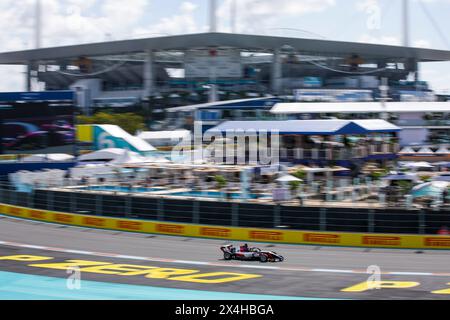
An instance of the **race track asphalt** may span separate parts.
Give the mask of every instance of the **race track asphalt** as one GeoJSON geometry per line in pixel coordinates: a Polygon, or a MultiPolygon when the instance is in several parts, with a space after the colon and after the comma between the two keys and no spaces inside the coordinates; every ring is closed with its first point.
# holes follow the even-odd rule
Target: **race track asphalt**
{"type": "MultiPolygon", "coordinates": [[[[255,276],[248,279],[213,284],[193,282],[174,281],[137,276],[127,276],[82,272],[83,280],[146,286],[154,288],[170,288],[205,292],[238,293],[244,294],[267,295],[267,299],[272,299],[276,296],[287,297],[341,299],[449,299],[450,295],[442,294],[444,289],[449,288],[450,278],[450,255],[448,251],[428,251],[346,248],[337,248],[308,246],[253,244],[248,245],[276,251],[286,257],[286,262],[279,264],[263,264],[256,262],[223,261],[218,247],[226,242],[218,240],[199,239],[148,235],[67,227],[14,219],[1,216],[0,221],[0,241],[7,242],[0,245],[0,271],[13,273],[62,278],[67,278],[66,270],[58,270],[30,267],[28,262],[1,260],[1,257],[13,255],[31,255],[51,257],[53,262],[61,262],[73,259],[125,264],[152,266],[160,268],[195,269],[202,273],[225,272],[255,276]],[[378,266],[382,272],[381,281],[417,282],[414,287],[403,289],[391,289],[369,290],[362,292],[342,292],[347,288],[366,281],[370,275],[366,273],[368,266],[378,266]],[[32,245],[41,247],[20,246],[20,244],[32,245]],[[440,290],[439,294],[431,293],[440,290]],[[74,250],[90,252],[75,252],[74,250]]],[[[0,275],[0,299],[2,291],[1,273],[0,275]]]]}

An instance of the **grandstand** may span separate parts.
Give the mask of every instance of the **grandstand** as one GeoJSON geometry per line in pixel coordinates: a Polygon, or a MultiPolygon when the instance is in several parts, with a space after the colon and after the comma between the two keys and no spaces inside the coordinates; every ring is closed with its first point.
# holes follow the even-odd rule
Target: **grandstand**
{"type": "Polygon", "coordinates": [[[27,86],[30,91],[33,83],[42,82],[46,90],[76,90],[80,106],[117,107],[126,107],[148,98],[154,101],[161,99],[164,107],[206,102],[213,91],[221,100],[245,98],[250,93],[254,96],[264,96],[268,94],[304,97],[310,101],[313,93],[304,90],[320,90],[316,95],[327,98],[327,89],[331,95],[356,100],[370,101],[376,99],[382,78],[390,79],[391,95],[399,99],[420,99],[430,91],[425,83],[420,82],[419,63],[439,61],[450,61],[450,52],[446,51],[405,47],[295,38],[217,33],[209,33],[160,37],[38,49],[0,54],[0,65],[24,65],[28,67],[26,79],[27,86]],[[346,93],[335,90],[352,90],[346,93]]]}

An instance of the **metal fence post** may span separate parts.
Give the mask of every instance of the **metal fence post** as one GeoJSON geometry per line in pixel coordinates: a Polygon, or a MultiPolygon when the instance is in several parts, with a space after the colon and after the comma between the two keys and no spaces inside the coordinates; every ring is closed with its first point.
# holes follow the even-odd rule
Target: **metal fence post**
{"type": "Polygon", "coordinates": [[[158,199],[157,204],[157,220],[160,221],[164,221],[164,200],[162,199],[158,199]]]}
{"type": "Polygon", "coordinates": [[[420,210],[419,215],[419,226],[418,231],[419,229],[419,234],[424,235],[422,234],[426,234],[426,221],[425,212],[422,210],[420,210]]]}
{"type": "Polygon", "coordinates": [[[198,201],[193,201],[193,223],[196,224],[200,224],[200,220],[199,203],[198,201]]]}
{"type": "Polygon", "coordinates": [[[17,191],[13,190],[10,191],[11,195],[11,204],[13,205],[17,205],[18,203],[17,191]]]}
{"type": "Polygon", "coordinates": [[[34,190],[33,190],[27,194],[27,207],[32,208],[34,208],[34,190]]]}
{"type": "Polygon", "coordinates": [[[132,213],[132,198],[129,193],[125,198],[125,213],[126,217],[130,217],[132,213]]]}
{"type": "Polygon", "coordinates": [[[52,192],[48,191],[47,192],[47,206],[48,210],[53,211],[54,209],[54,194],[52,192]]]}
{"type": "Polygon", "coordinates": [[[96,195],[95,203],[95,207],[96,215],[102,216],[103,214],[103,209],[102,211],[103,205],[103,196],[99,194],[96,195]]]}
{"type": "Polygon", "coordinates": [[[281,226],[281,206],[282,205],[278,204],[274,206],[274,223],[274,227],[278,227],[281,226]]]}
{"type": "Polygon", "coordinates": [[[374,233],[375,231],[375,214],[374,210],[369,210],[368,217],[368,232],[370,233],[374,233]]]}
{"type": "MultiPolygon", "coordinates": [[[[71,192],[70,195],[70,209],[71,213],[75,213],[76,211],[77,206],[76,203],[76,194],[71,192]]],[[[48,203],[47,205],[47,210],[48,208],[48,203]]]]}
{"type": "Polygon", "coordinates": [[[237,227],[239,226],[239,207],[238,203],[232,203],[231,207],[232,221],[232,226],[237,227]]]}
{"type": "Polygon", "coordinates": [[[326,231],[327,229],[327,209],[325,208],[321,208],[320,211],[320,231],[326,231]]]}

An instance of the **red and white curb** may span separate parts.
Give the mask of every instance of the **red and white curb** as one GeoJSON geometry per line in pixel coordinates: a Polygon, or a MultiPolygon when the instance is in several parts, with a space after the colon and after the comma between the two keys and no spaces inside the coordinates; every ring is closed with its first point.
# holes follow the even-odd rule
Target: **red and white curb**
{"type": "MultiPolygon", "coordinates": [[[[340,274],[367,274],[366,270],[327,269],[315,268],[296,268],[272,266],[248,265],[237,265],[222,263],[218,263],[181,260],[158,258],[137,256],[129,255],[106,253],[90,251],[68,249],[27,244],[5,241],[0,241],[0,245],[28,249],[67,253],[103,257],[152,262],[194,265],[233,268],[249,269],[270,270],[304,272],[331,273],[340,274]]],[[[418,272],[382,272],[383,275],[412,276],[429,276],[450,277],[450,273],[418,272]]]]}

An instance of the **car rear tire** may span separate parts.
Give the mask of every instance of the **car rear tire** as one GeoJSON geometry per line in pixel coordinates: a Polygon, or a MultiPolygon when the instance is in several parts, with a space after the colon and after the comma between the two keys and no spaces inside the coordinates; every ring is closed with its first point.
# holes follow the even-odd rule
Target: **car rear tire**
{"type": "Polygon", "coordinates": [[[226,252],[225,254],[224,252],[224,259],[227,260],[232,260],[232,255],[230,253],[226,252]]]}
{"type": "Polygon", "coordinates": [[[266,255],[262,255],[260,256],[260,260],[263,264],[264,263],[268,262],[268,256],[266,255]]]}

